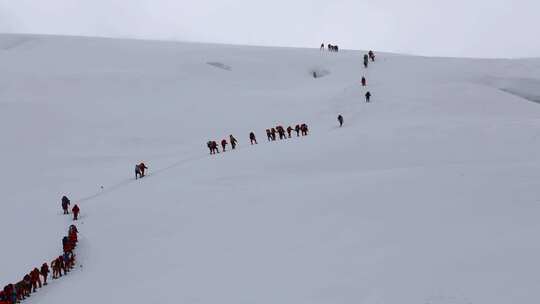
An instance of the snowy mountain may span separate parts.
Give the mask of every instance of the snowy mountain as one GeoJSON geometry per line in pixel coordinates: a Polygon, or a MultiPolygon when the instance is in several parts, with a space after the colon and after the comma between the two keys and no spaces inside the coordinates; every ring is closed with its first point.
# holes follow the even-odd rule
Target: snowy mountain
{"type": "Polygon", "coordinates": [[[26,272],[60,254],[61,238],[72,221],[60,208],[60,197],[65,194],[81,207],[77,270],[39,291],[24,303],[253,303],[478,304],[539,303],[540,297],[538,269],[540,217],[540,103],[540,64],[540,60],[483,60],[421,57],[381,54],[364,70],[361,51],[322,52],[317,49],[295,49],[27,35],[0,35],[0,116],[2,173],[0,286],[20,280],[26,272]],[[310,125],[310,135],[267,143],[265,129],[281,124],[294,127],[298,122],[310,125]],[[240,141],[238,150],[209,156],[206,141],[226,139],[232,133],[240,141]],[[148,176],[136,182],[132,168],[142,160],[150,167],[148,176]],[[255,131],[259,144],[250,146],[248,134],[255,131]],[[363,101],[367,89],[373,94],[371,104],[363,101]],[[338,128],[337,115],[344,115],[345,127],[338,128]],[[361,76],[366,75],[368,88],[360,87],[361,76]]]}

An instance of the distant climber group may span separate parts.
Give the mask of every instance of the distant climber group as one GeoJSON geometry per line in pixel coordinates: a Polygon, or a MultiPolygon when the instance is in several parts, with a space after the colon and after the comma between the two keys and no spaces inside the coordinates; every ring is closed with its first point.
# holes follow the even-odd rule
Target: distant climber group
{"type": "MultiPolygon", "coordinates": [[[[339,52],[339,48],[338,45],[336,45],[328,44],[328,51],[331,52],[339,52]]],[[[321,52],[322,51],[325,50],[325,45],[323,42],[320,47],[321,52]]]]}
{"type": "MultiPolygon", "coordinates": [[[[370,60],[371,62],[375,62],[375,58],[376,58],[374,51],[370,50],[367,54],[364,54],[363,59],[363,64],[366,69],[369,67],[370,60]]],[[[328,50],[331,52],[338,52],[339,50],[338,46],[336,45],[328,44],[328,50]]],[[[365,93],[365,99],[366,103],[367,103],[371,102],[371,98],[372,94],[369,91],[365,93]]],[[[367,86],[367,81],[365,77],[366,76],[363,76],[361,82],[362,86],[365,87],[367,86]]],[[[325,45],[323,42],[320,47],[321,51],[325,50],[325,45]]],[[[313,70],[313,77],[316,78],[318,77],[317,73],[313,70]]]]}
{"type": "MultiPolygon", "coordinates": [[[[375,62],[375,53],[371,50],[366,54],[364,54],[363,59],[363,63],[365,68],[367,69],[369,66],[369,62],[371,59],[371,62],[375,62]]],[[[370,104],[372,95],[370,91],[367,91],[365,94],[365,102],[370,104]]],[[[367,81],[364,75],[361,80],[362,87],[366,87],[367,85],[367,81]]]]}
{"type": "Polygon", "coordinates": [[[375,56],[374,52],[370,50],[367,55],[366,53],[363,58],[364,60],[364,67],[367,68],[368,68],[369,64],[369,60],[371,60],[373,63],[375,60],[375,56]]]}
{"type": "MultiPolygon", "coordinates": [[[[266,128],[266,133],[268,141],[276,141],[279,137],[279,140],[290,138],[293,136],[293,132],[295,132],[297,137],[304,136],[308,136],[308,127],[306,123],[298,124],[295,127],[289,126],[286,128],[280,125],[267,129],[266,128]]],[[[238,144],[238,140],[232,135],[229,135],[229,142],[226,138],[221,140],[220,144],[216,141],[212,140],[207,142],[207,147],[211,155],[220,153],[220,145],[221,147],[221,152],[227,152],[227,147],[230,143],[232,150],[235,150],[238,144]]],[[[249,137],[251,145],[258,144],[255,133],[250,131],[249,137]]]]}
{"type": "MultiPolygon", "coordinates": [[[[69,214],[69,207],[71,203],[69,199],[65,196],[63,196],[61,200],[61,204],[63,211],[63,213],[64,215],[69,214]]],[[[80,210],[79,206],[76,203],[71,210],[72,210],[73,215],[73,219],[74,221],[78,220],[78,217],[80,210]]]]}
{"type": "Polygon", "coordinates": [[[12,304],[19,303],[29,297],[38,290],[38,289],[48,285],[48,278],[52,269],[52,279],[57,279],[64,276],[74,268],[75,262],[75,257],[74,250],[76,247],[78,240],[78,231],[75,225],[71,225],[68,230],[68,235],[62,238],[63,249],[63,253],[54,259],[50,264],[50,269],[47,262],[43,263],[40,268],[34,268],[29,273],[25,274],[21,280],[16,283],[6,285],[0,292],[0,304],[12,304]]]}
{"type": "Polygon", "coordinates": [[[287,139],[292,137],[293,130],[295,132],[297,137],[303,136],[307,136],[309,131],[308,127],[306,123],[298,124],[293,128],[292,126],[288,126],[287,129],[280,125],[267,129],[266,128],[267,141],[276,141],[279,136],[279,140],[287,139]]]}
{"type": "MultiPolygon", "coordinates": [[[[367,69],[369,66],[369,62],[371,59],[371,62],[375,62],[375,54],[371,49],[368,53],[363,56],[364,63],[364,67],[367,69]]],[[[365,102],[370,104],[372,95],[370,91],[367,91],[364,96],[365,96],[365,102]]],[[[344,123],[344,119],[342,115],[338,113],[337,121],[338,119],[339,127],[342,127],[344,123]]],[[[361,84],[362,88],[367,86],[367,80],[365,76],[362,76],[361,80],[361,84]]]]}
{"type": "Polygon", "coordinates": [[[373,51],[371,49],[368,53],[368,57],[370,58],[372,62],[375,62],[375,55],[373,51]]]}
{"type": "MultiPolygon", "coordinates": [[[[231,134],[230,136],[229,134],[229,142],[226,139],[222,139],[220,143],[223,152],[226,152],[227,147],[229,143],[230,142],[232,151],[233,150],[235,150],[238,143],[237,139],[231,134]]],[[[208,141],[207,144],[208,149],[209,147],[210,153],[211,154],[215,154],[220,153],[219,148],[218,142],[216,141],[208,141]]]]}

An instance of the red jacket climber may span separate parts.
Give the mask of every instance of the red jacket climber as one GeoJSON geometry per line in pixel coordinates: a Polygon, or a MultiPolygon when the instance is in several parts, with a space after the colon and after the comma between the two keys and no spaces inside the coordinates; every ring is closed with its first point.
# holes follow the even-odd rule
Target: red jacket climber
{"type": "Polygon", "coordinates": [[[47,278],[50,271],[49,272],[49,268],[46,262],[41,266],[40,273],[43,277],[43,285],[47,285],[47,278]]]}

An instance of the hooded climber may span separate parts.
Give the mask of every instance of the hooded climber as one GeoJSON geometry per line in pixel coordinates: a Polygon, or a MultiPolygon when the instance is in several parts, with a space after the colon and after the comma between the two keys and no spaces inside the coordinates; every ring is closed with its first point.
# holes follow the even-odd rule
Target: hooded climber
{"type": "Polygon", "coordinates": [[[148,168],[144,163],[145,162],[141,162],[139,165],[140,175],[141,178],[145,176],[145,170],[149,169],[148,168]]]}
{"type": "Polygon", "coordinates": [[[370,102],[371,94],[369,91],[365,94],[366,102],[367,103],[369,103],[370,102]]]}
{"type": "Polygon", "coordinates": [[[233,138],[235,137],[231,134],[229,137],[231,145],[231,148],[234,150],[236,148],[237,142],[236,138],[233,138]]]}
{"type": "Polygon", "coordinates": [[[69,214],[69,209],[68,209],[70,204],[70,200],[65,196],[63,196],[61,200],[61,205],[64,212],[64,214],[69,214]]]}
{"type": "Polygon", "coordinates": [[[50,271],[49,272],[49,268],[47,264],[48,263],[43,263],[42,267],[41,265],[40,273],[43,277],[43,284],[45,287],[48,283],[47,282],[47,278],[50,271]]]}
{"type": "Polygon", "coordinates": [[[301,130],[302,136],[307,136],[308,134],[308,128],[307,124],[303,123],[305,124],[302,124],[300,128],[301,130]]]}
{"type": "Polygon", "coordinates": [[[35,268],[31,271],[30,276],[33,289],[33,292],[37,292],[36,291],[38,287],[41,288],[42,286],[41,280],[40,277],[40,273],[38,269],[36,268],[35,268]]]}
{"type": "Polygon", "coordinates": [[[276,129],[279,135],[279,139],[282,140],[286,138],[285,133],[285,129],[281,126],[277,126],[276,129]]]}
{"type": "Polygon", "coordinates": [[[61,275],[59,265],[57,259],[53,259],[55,260],[51,261],[52,274],[52,278],[55,279],[56,279],[61,275]]]}
{"type": "Polygon", "coordinates": [[[68,235],[68,240],[73,248],[75,247],[78,241],[78,237],[77,235],[78,231],[75,225],[71,225],[69,228],[68,235]]]}
{"type": "Polygon", "coordinates": [[[297,135],[298,138],[300,135],[300,130],[301,132],[300,127],[300,126],[298,123],[295,127],[295,131],[297,135]]]}
{"type": "Polygon", "coordinates": [[[80,209],[76,203],[72,209],[73,215],[73,219],[74,221],[78,220],[78,216],[80,211],[80,209]]]}
{"type": "Polygon", "coordinates": [[[32,282],[30,274],[26,274],[23,279],[23,289],[25,296],[29,297],[31,292],[32,286],[32,282]]]}
{"type": "Polygon", "coordinates": [[[7,284],[9,285],[5,286],[3,290],[8,304],[16,303],[17,299],[17,294],[15,288],[16,287],[12,284],[7,284]]]}
{"type": "Polygon", "coordinates": [[[66,253],[64,257],[69,265],[70,269],[72,269],[74,267],[75,263],[75,254],[74,256],[73,252],[68,252],[70,253],[66,253]]]}
{"type": "Polygon", "coordinates": [[[344,120],[342,115],[341,114],[337,116],[339,117],[337,118],[340,125],[340,127],[342,127],[344,120]]]}
{"type": "Polygon", "coordinates": [[[367,84],[366,78],[364,77],[362,77],[361,83],[363,84],[361,85],[365,87],[367,84]]]}
{"type": "Polygon", "coordinates": [[[250,132],[249,136],[251,145],[256,144],[257,144],[256,136],[255,136],[254,132],[250,132]]]}
{"type": "Polygon", "coordinates": [[[226,147],[228,143],[227,143],[226,139],[224,139],[221,141],[222,151],[225,152],[226,152],[226,147]]]}
{"type": "Polygon", "coordinates": [[[63,257],[61,254],[56,260],[56,263],[59,270],[59,276],[62,277],[62,272],[63,272],[65,276],[67,273],[63,257]]]}
{"type": "Polygon", "coordinates": [[[62,239],[62,241],[63,251],[66,252],[72,250],[71,245],[69,241],[69,237],[68,236],[64,236],[62,239]]]}
{"type": "Polygon", "coordinates": [[[208,147],[210,151],[210,154],[214,154],[219,153],[219,151],[217,147],[217,145],[215,141],[209,141],[207,144],[208,147]]]}
{"type": "Polygon", "coordinates": [[[136,164],[135,167],[135,175],[136,179],[140,178],[142,177],[140,168],[139,164],[136,164]]]}
{"type": "Polygon", "coordinates": [[[63,259],[65,264],[66,270],[67,271],[69,272],[72,268],[73,265],[71,264],[72,262],[71,256],[71,252],[65,252],[63,255],[63,259]]]}

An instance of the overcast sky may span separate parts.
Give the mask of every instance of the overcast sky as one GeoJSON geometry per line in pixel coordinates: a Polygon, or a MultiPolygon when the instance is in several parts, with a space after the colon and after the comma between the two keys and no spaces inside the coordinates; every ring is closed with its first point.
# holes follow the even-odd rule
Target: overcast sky
{"type": "Polygon", "coordinates": [[[309,0],[95,0],[0,0],[0,33],[37,33],[193,41],[259,45],[317,47],[321,42],[338,44],[342,48],[382,50],[427,55],[485,57],[540,57],[540,0],[309,0]]]}

